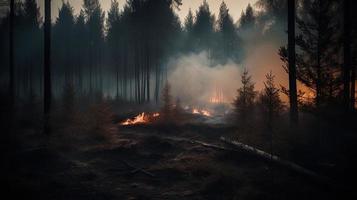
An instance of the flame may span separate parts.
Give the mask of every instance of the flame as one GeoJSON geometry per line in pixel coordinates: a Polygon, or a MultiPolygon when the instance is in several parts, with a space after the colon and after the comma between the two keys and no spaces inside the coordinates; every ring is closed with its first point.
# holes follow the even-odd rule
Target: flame
{"type": "Polygon", "coordinates": [[[205,109],[200,110],[196,108],[193,108],[192,113],[193,114],[203,115],[209,117],[211,117],[212,116],[210,112],[207,110],[203,110],[205,109]]]}
{"type": "Polygon", "coordinates": [[[216,103],[214,104],[223,103],[224,101],[224,97],[223,90],[220,88],[219,88],[216,86],[215,90],[212,96],[209,101],[211,103],[216,103]]]}
{"type": "Polygon", "coordinates": [[[209,111],[205,110],[201,110],[201,114],[208,117],[211,117],[211,113],[209,111]]]}
{"type": "Polygon", "coordinates": [[[159,117],[161,115],[158,113],[153,113],[152,115],[148,114],[145,114],[145,112],[142,112],[142,113],[136,116],[132,119],[128,119],[123,122],[119,123],[124,126],[131,125],[140,124],[149,123],[150,121],[150,119],[159,117]]]}
{"type": "Polygon", "coordinates": [[[194,114],[200,114],[199,110],[195,108],[192,110],[193,115],[194,114]]]}

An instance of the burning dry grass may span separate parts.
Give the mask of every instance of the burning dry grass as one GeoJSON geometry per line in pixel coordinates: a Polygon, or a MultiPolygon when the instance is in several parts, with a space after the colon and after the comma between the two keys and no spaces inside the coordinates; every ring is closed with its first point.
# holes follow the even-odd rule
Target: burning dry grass
{"type": "Polygon", "coordinates": [[[205,109],[203,109],[193,108],[192,110],[192,114],[201,115],[207,117],[212,117],[212,116],[211,112],[205,109]]]}
{"type": "Polygon", "coordinates": [[[147,125],[166,125],[164,124],[171,125],[182,125],[187,123],[191,121],[191,118],[193,118],[193,116],[200,116],[208,118],[209,117],[213,117],[213,116],[212,112],[206,109],[192,108],[182,109],[181,111],[175,110],[171,112],[170,115],[165,114],[165,115],[158,112],[149,113],[143,112],[131,118],[128,118],[118,123],[122,126],[126,126],[147,125]]]}
{"type": "Polygon", "coordinates": [[[150,114],[143,112],[142,113],[138,115],[133,118],[126,119],[126,120],[120,123],[120,125],[126,126],[130,125],[145,124],[151,123],[154,120],[159,117],[160,117],[160,113],[157,112],[157,113],[150,114]]]}

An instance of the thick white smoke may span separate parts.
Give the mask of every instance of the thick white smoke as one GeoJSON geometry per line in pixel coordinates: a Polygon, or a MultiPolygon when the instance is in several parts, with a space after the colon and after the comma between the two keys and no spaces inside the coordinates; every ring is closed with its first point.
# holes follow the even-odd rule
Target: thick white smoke
{"type": "Polygon", "coordinates": [[[184,105],[201,105],[210,102],[218,93],[221,97],[224,103],[231,103],[236,95],[237,94],[237,90],[241,85],[241,73],[244,68],[248,70],[256,87],[256,91],[260,91],[264,87],[265,75],[271,71],[272,71],[276,78],[275,82],[278,87],[281,85],[286,86],[287,84],[287,75],[282,68],[282,64],[277,53],[278,49],[276,45],[266,43],[253,46],[250,47],[247,52],[247,56],[241,66],[231,62],[225,65],[221,65],[211,66],[209,58],[206,52],[195,54],[186,55],[170,60],[168,68],[169,69],[168,78],[171,85],[173,97],[180,99],[184,105]]]}
{"type": "Polygon", "coordinates": [[[231,62],[229,64],[223,65],[211,66],[210,61],[206,52],[203,52],[199,54],[192,54],[173,59],[169,63],[169,70],[168,79],[171,85],[173,96],[180,99],[184,104],[192,105],[193,104],[203,104],[207,103],[219,93],[223,102],[228,103],[232,102],[237,89],[240,85],[240,75],[241,67],[231,62]]]}

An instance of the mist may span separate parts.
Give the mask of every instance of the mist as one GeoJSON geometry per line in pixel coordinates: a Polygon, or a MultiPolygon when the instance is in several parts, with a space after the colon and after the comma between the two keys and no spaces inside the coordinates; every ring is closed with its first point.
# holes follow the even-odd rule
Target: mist
{"type": "Polygon", "coordinates": [[[175,98],[179,98],[185,104],[203,104],[208,103],[218,90],[223,94],[222,101],[226,103],[232,102],[237,89],[240,84],[240,76],[241,66],[231,62],[225,65],[221,65],[211,66],[207,52],[202,52],[197,54],[184,55],[170,60],[168,65],[169,67],[168,78],[172,89],[172,93],[175,98]]]}
{"type": "MultiPolygon", "coordinates": [[[[287,86],[287,74],[282,67],[283,63],[280,59],[277,51],[279,44],[272,42],[258,42],[251,45],[245,45],[246,56],[241,64],[230,61],[223,65],[221,64],[213,65],[206,51],[198,53],[194,53],[187,55],[183,55],[171,59],[168,64],[168,79],[172,88],[172,93],[174,98],[178,98],[185,104],[204,104],[210,101],[216,94],[218,92],[222,92],[222,103],[231,103],[237,94],[237,90],[241,85],[241,74],[244,69],[247,69],[251,75],[257,91],[261,91],[264,87],[264,83],[266,74],[272,71],[275,76],[275,82],[277,86],[287,86]]],[[[286,97],[285,95],[281,95],[281,96],[285,102],[286,97]]]]}

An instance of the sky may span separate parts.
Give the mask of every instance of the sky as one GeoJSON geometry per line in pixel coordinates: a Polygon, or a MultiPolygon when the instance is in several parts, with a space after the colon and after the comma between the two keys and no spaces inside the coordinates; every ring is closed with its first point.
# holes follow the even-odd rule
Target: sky
{"type": "MultiPolygon", "coordinates": [[[[234,22],[238,20],[242,12],[250,2],[253,6],[257,0],[224,0],[225,1],[234,20],[234,22]]],[[[202,4],[203,0],[182,0],[182,6],[180,6],[180,10],[175,10],[180,18],[181,22],[183,22],[188,13],[190,8],[194,13],[198,8],[202,4]]],[[[223,0],[207,0],[211,10],[211,12],[218,16],[219,10],[220,5],[223,0]]],[[[52,0],[52,17],[54,21],[58,14],[58,10],[62,4],[62,0],[52,0]]],[[[70,3],[74,8],[76,14],[78,14],[80,10],[84,0],[68,0],[70,3]]],[[[100,0],[102,7],[104,11],[108,11],[110,7],[112,0],[100,0]]],[[[43,13],[43,4],[44,0],[37,0],[40,6],[41,13],[43,13]]],[[[121,9],[125,5],[126,0],[118,0],[121,9]]]]}

